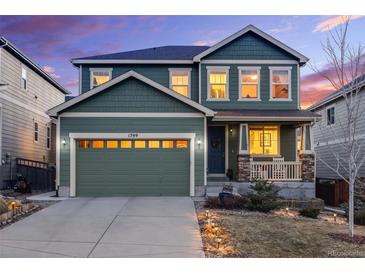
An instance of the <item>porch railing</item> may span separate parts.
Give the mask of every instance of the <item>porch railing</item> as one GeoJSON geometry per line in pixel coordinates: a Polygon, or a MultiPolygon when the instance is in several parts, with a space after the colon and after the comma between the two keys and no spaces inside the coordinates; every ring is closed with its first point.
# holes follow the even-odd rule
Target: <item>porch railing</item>
{"type": "Polygon", "coordinates": [[[301,180],[301,162],[291,161],[276,162],[266,161],[250,161],[250,179],[260,179],[272,181],[294,181],[301,180]]]}

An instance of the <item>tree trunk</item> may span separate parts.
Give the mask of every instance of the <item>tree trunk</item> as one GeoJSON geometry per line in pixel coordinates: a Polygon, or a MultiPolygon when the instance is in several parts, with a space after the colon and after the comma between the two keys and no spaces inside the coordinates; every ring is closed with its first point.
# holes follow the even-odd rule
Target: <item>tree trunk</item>
{"type": "Polygon", "coordinates": [[[352,237],[354,236],[354,183],[356,182],[352,181],[355,179],[351,179],[350,181],[349,190],[349,213],[348,211],[349,219],[349,236],[352,237]]]}

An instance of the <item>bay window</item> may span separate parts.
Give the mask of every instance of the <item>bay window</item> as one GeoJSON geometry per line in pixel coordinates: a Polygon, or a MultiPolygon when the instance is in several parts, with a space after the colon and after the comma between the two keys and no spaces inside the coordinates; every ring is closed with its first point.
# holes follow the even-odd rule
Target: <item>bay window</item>
{"type": "Polygon", "coordinates": [[[169,69],[170,73],[170,89],[184,96],[189,97],[190,97],[190,81],[191,69],[184,69],[186,68],[180,69],[181,68],[176,69],[172,68],[173,69],[169,69]]]}
{"type": "Polygon", "coordinates": [[[251,155],[275,156],[279,155],[279,126],[249,126],[249,151],[251,155]]]}
{"type": "Polygon", "coordinates": [[[273,100],[291,100],[291,67],[270,67],[270,99],[273,100]]]}
{"type": "Polygon", "coordinates": [[[110,68],[90,68],[90,89],[94,88],[98,86],[107,82],[112,79],[112,69],[110,68]]]}
{"type": "Polygon", "coordinates": [[[260,68],[258,67],[239,67],[239,100],[247,101],[252,100],[260,100],[260,68]]]}
{"type": "Polygon", "coordinates": [[[229,75],[229,67],[208,67],[208,100],[229,100],[229,87],[228,83],[229,75]]]}

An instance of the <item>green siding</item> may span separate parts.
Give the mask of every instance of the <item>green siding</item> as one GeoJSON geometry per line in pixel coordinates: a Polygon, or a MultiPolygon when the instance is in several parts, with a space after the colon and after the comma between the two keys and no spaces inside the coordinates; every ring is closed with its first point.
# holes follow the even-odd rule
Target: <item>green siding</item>
{"type": "MultiPolygon", "coordinates": [[[[61,140],[66,139],[66,145],[60,145],[60,180],[61,186],[68,186],[70,178],[70,169],[69,162],[70,158],[69,137],[69,133],[85,132],[116,133],[173,133],[196,133],[196,138],[202,141],[204,140],[204,118],[80,118],[62,117],[60,126],[61,134],[60,136],[61,140]]],[[[204,184],[204,143],[200,147],[196,146],[195,151],[195,185],[199,186],[204,184]]]]}
{"type": "Polygon", "coordinates": [[[297,66],[284,64],[282,65],[265,65],[259,64],[245,65],[243,66],[257,66],[261,67],[260,74],[260,95],[261,101],[252,102],[238,101],[239,97],[239,72],[238,67],[244,65],[211,64],[204,64],[201,66],[202,90],[202,104],[207,107],[215,110],[234,109],[232,110],[241,109],[298,109],[298,101],[297,66]],[[229,97],[230,101],[223,101],[219,102],[207,101],[207,92],[208,88],[207,83],[207,66],[229,66],[229,97]],[[270,97],[270,73],[269,66],[292,66],[291,75],[291,87],[292,101],[269,101],[270,97]]]}
{"type": "Polygon", "coordinates": [[[133,70],[166,87],[169,87],[169,68],[191,68],[191,97],[194,101],[198,101],[198,91],[199,87],[198,72],[198,65],[196,64],[187,65],[177,64],[120,64],[116,65],[82,65],[82,92],[90,91],[90,68],[103,67],[109,68],[113,68],[112,77],[114,78],[127,72],[133,70]]]}
{"type": "Polygon", "coordinates": [[[285,158],[283,159],[286,161],[295,161],[296,159],[296,130],[294,126],[288,125],[281,125],[280,130],[280,148],[281,156],[285,158]]]}
{"type": "Polygon", "coordinates": [[[180,101],[145,83],[135,78],[131,77],[107,89],[102,91],[98,94],[93,96],[67,109],[70,112],[197,112],[197,110],[180,101]]]}

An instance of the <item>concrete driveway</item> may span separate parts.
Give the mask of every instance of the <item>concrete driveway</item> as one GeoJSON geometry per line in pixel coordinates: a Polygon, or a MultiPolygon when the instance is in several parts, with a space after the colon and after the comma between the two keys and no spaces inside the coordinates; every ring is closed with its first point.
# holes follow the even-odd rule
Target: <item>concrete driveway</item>
{"type": "Polygon", "coordinates": [[[188,197],[140,197],[136,198],[118,197],[116,198],[76,198],[63,201],[44,209],[9,226],[0,231],[0,257],[204,257],[201,238],[193,201],[188,197]]]}

